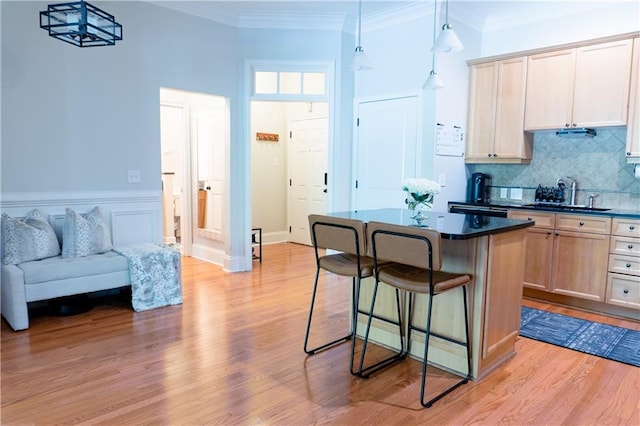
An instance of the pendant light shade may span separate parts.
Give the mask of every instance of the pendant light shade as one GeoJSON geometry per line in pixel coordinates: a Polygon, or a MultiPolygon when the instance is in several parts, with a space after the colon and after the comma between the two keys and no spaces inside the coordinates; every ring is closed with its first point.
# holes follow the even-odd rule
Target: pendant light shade
{"type": "Polygon", "coordinates": [[[463,46],[460,40],[454,31],[450,24],[446,23],[443,27],[442,31],[439,36],[432,49],[432,52],[437,53],[455,53],[463,50],[463,46]]]}
{"type": "Polygon", "coordinates": [[[463,45],[450,24],[449,23],[449,0],[445,0],[445,23],[442,27],[442,30],[431,50],[434,53],[455,53],[463,50],[463,45]]]}
{"type": "Polygon", "coordinates": [[[366,56],[363,49],[361,45],[361,34],[362,12],[362,0],[359,0],[358,24],[357,39],[357,45],[355,49],[354,55],[351,61],[350,66],[351,71],[361,71],[368,70],[372,69],[372,65],[366,56]]]}
{"type": "Polygon", "coordinates": [[[434,90],[440,89],[444,87],[443,83],[437,74],[434,70],[432,70],[429,75],[423,86],[423,89],[427,89],[434,90]]]}
{"type": "Polygon", "coordinates": [[[350,65],[350,69],[354,71],[361,71],[368,70],[372,69],[371,63],[365,54],[361,46],[357,46],[353,57],[350,65]]]}

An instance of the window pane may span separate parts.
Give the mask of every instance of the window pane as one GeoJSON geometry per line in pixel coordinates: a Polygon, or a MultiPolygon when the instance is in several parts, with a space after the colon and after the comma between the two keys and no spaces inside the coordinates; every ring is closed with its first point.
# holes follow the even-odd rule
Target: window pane
{"type": "Polygon", "coordinates": [[[273,94],[277,93],[277,72],[255,72],[255,94],[273,94]]]}
{"type": "Polygon", "coordinates": [[[280,72],[280,88],[279,93],[284,94],[301,94],[301,73],[297,72],[280,72]]]}
{"type": "Polygon", "coordinates": [[[303,94],[310,94],[325,95],[325,77],[324,73],[303,73],[303,94]]]}

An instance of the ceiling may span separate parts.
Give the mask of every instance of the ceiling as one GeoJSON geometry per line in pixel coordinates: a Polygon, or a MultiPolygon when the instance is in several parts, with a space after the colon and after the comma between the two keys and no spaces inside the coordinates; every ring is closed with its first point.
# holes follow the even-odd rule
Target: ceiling
{"type": "MultiPolygon", "coordinates": [[[[352,32],[357,22],[358,4],[357,0],[217,0],[146,0],[152,3],[217,22],[243,28],[333,29],[344,29],[352,32]]],[[[618,2],[632,2],[636,0],[449,0],[449,13],[451,18],[480,31],[487,31],[544,20],[553,17],[560,17],[582,11],[614,6],[618,2]]],[[[432,14],[434,5],[433,0],[362,0],[363,31],[409,19],[432,14]]],[[[437,0],[438,10],[445,5],[443,0],[437,0]]]]}

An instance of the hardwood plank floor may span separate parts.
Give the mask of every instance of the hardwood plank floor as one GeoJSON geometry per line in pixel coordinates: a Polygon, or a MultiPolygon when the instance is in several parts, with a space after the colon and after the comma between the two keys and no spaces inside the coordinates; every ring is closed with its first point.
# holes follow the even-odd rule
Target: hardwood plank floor
{"type": "MultiPolygon", "coordinates": [[[[307,358],[302,348],[315,267],[312,248],[293,244],[265,245],[263,263],[254,262],[253,272],[230,274],[213,265],[190,258],[183,258],[183,305],[135,313],[124,299],[108,298],[88,313],[67,317],[54,317],[32,312],[30,330],[14,333],[3,319],[1,327],[1,421],[3,425],[41,424],[176,425],[206,424],[277,425],[332,424],[481,424],[562,424],[571,425],[640,424],[640,369],[525,338],[517,339],[517,355],[481,381],[464,385],[427,410],[419,405],[420,362],[407,360],[366,380],[354,378],[348,371],[349,343],[307,358]]],[[[349,281],[325,274],[324,302],[317,304],[318,332],[322,338],[346,329],[349,281]]],[[[525,300],[526,305],[640,330],[640,323],[525,300]]]]}

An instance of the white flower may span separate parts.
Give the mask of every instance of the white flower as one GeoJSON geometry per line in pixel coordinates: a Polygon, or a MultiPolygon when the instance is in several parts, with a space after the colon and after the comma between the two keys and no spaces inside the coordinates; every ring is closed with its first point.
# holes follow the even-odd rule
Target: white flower
{"type": "Polygon", "coordinates": [[[434,194],[439,193],[441,188],[439,184],[425,178],[407,178],[403,184],[402,189],[407,192],[407,197],[405,201],[408,206],[413,211],[418,205],[423,204],[430,208],[433,203],[434,194]]]}
{"type": "Polygon", "coordinates": [[[410,194],[416,194],[420,195],[429,194],[435,194],[439,193],[441,188],[438,183],[425,178],[407,178],[403,184],[402,189],[410,194]]]}

